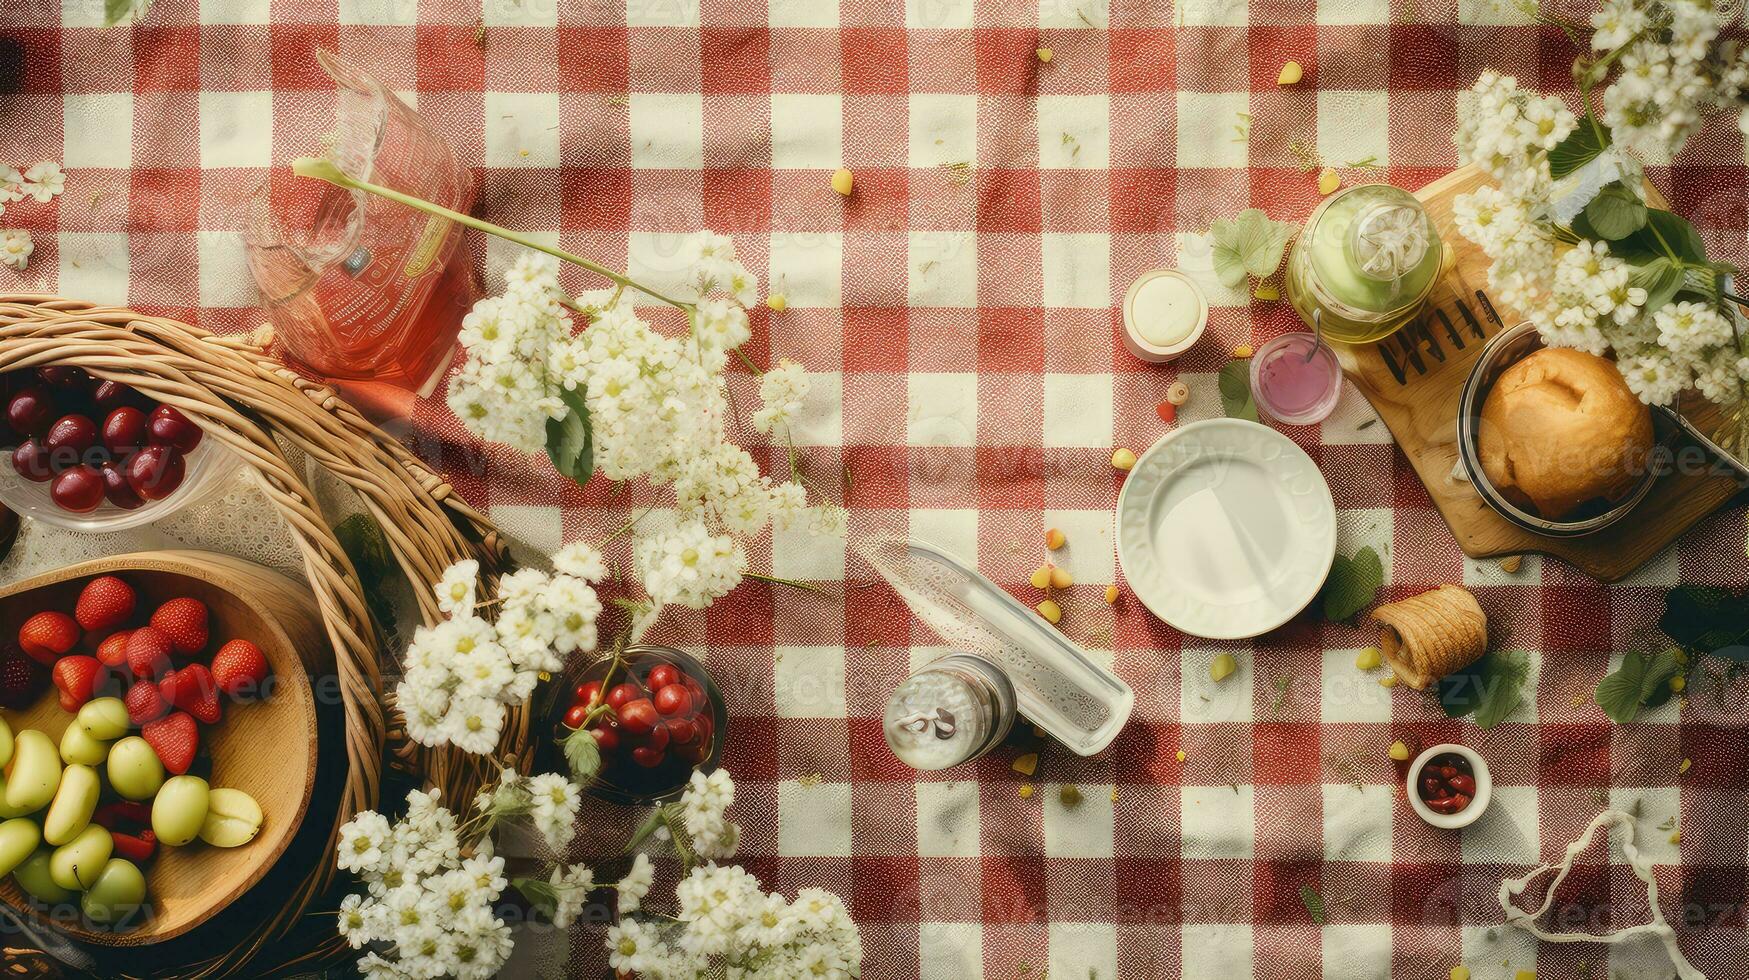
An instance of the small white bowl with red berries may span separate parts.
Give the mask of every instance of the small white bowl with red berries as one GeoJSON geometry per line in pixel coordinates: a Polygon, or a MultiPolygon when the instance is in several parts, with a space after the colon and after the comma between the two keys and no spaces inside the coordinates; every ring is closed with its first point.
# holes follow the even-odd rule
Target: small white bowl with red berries
{"type": "Polygon", "coordinates": [[[126,384],[96,378],[77,367],[48,367],[0,374],[0,446],[6,457],[0,464],[0,501],[19,513],[54,525],[90,532],[120,530],[162,519],[206,495],[236,468],[235,457],[174,406],[160,404],[126,384]]]}
{"type": "Polygon", "coordinates": [[[1486,761],[1475,751],[1463,745],[1448,743],[1426,748],[1409,766],[1406,776],[1407,797],[1414,812],[1432,827],[1452,830],[1464,828],[1477,821],[1491,803],[1491,777],[1486,761]]]}

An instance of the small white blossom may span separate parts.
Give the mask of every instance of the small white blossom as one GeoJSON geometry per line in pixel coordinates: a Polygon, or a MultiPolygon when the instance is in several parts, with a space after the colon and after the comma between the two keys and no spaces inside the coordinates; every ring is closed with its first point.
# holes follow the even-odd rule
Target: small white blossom
{"type": "Polygon", "coordinates": [[[45,203],[64,192],[65,178],[59,163],[52,161],[42,161],[32,166],[23,175],[22,190],[39,203],[45,203]]]}
{"type": "Polygon", "coordinates": [[[466,559],[455,563],[447,568],[435,590],[439,607],[445,613],[471,612],[475,604],[475,591],[479,568],[478,560],[466,559]]]}
{"type": "Polygon", "coordinates": [[[653,884],[654,878],[654,868],[648,857],[642,852],[635,856],[633,865],[615,886],[617,893],[617,907],[620,915],[625,916],[637,911],[653,884]]]}
{"type": "Polygon", "coordinates": [[[24,270],[34,250],[34,244],[29,230],[17,229],[0,230],[0,263],[20,271],[24,270]]]}

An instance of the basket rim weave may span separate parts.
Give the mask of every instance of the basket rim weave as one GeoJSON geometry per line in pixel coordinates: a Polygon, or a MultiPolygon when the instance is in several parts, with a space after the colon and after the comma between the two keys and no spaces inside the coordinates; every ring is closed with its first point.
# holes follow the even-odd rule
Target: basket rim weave
{"type": "Polygon", "coordinates": [[[333,884],[336,871],[332,857],[340,825],[358,811],[378,806],[386,763],[408,770],[449,799],[466,799],[507,760],[526,762],[530,753],[528,711],[513,709],[495,757],[471,756],[452,749],[426,749],[408,742],[385,708],[384,675],[398,671],[396,654],[381,648],[356,571],[279,441],[300,450],[346,483],[381,529],[401,571],[413,585],[422,621],[429,625],[443,618],[431,587],[451,563],[473,557],[485,578],[494,578],[506,560],[505,544],[491,521],[458,497],[450,484],[324,385],[293,372],[245,337],[225,336],[173,319],[44,294],[0,294],[0,373],[55,365],[80,367],[99,378],[125,383],[182,412],[255,471],[261,488],[293,533],[333,651],[344,717],[346,778],[324,854],[257,929],[208,944],[212,956],[179,972],[188,978],[262,974],[269,960],[276,969],[343,955],[346,946],[332,930],[312,948],[264,950],[285,940],[307,908],[333,884]]]}

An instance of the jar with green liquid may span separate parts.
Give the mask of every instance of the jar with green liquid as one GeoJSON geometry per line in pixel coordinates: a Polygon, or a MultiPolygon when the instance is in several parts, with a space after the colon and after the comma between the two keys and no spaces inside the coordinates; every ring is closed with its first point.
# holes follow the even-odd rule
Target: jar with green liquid
{"type": "Polygon", "coordinates": [[[1284,277],[1288,300],[1308,324],[1321,319],[1320,328],[1325,339],[1355,344],[1373,342],[1389,336],[1415,317],[1439,277],[1445,250],[1437,228],[1419,201],[1406,191],[1382,183],[1352,187],[1330,197],[1313,213],[1292,248],[1284,277]]]}

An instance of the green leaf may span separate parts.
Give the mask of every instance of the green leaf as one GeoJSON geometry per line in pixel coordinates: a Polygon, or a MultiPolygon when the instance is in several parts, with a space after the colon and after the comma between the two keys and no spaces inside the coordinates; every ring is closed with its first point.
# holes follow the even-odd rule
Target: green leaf
{"type": "Polygon", "coordinates": [[[1697,587],[1671,589],[1666,598],[1666,608],[1659,621],[1659,628],[1678,645],[1695,652],[1710,653],[1740,644],[1749,632],[1749,599],[1722,589],[1697,587]]]}
{"type": "Polygon", "coordinates": [[[1607,128],[1591,125],[1589,120],[1582,120],[1580,125],[1550,151],[1548,157],[1551,176],[1558,181],[1578,170],[1600,155],[1610,142],[1610,134],[1607,128]],[[1602,130],[1602,141],[1598,135],[1598,129],[1602,130]]]}
{"type": "Polygon", "coordinates": [[[131,15],[136,19],[144,17],[153,0],[104,0],[106,26],[114,26],[131,15]]]}
{"type": "Polygon", "coordinates": [[[580,785],[586,786],[594,780],[600,771],[602,762],[598,741],[585,729],[580,729],[563,739],[562,743],[565,757],[575,781],[580,785]]]}
{"type": "Polygon", "coordinates": [[[368,514],[361,512],[345,517],[335,528],[336,538],[358,575],[369,610],[385,633],[393,633],[396,625],[395,605],[390,585],[398,580],[399,569],[381,526],[368,514]]]}
{"type": "Polygon", "coordinates": [[[1641,706],[1660,693],[1668,697],[1668,683],[1679,667],[1675,650],[1666,650],[1654,656],[1632,651],[1625,656],[1621,668],[1603,678],[1596,688],[1596,700],[1607,716],[1618,723],[1626,724],[1635,717],[1641,706]]]}
{"type": "Polygon", "coordinates": [[[1249,375],[1249,362],[1245,359],[1234,359],[1222,368],[1218,377],[1218,385],[1225,413],[1229,418],[1238,418],[1256,422],[1260,420],[1252,394],[1249,375]]]}
{"type": "Polygon", "coordinates": [[[585,484],[592,474],[594,467],[591,420],[582,388],[560,388],[560,398],[569,410],[563,418],[548,419],[546,425],[548,454],[558,472],[580,485],[585,484]]]}
{"type": "Polygon", "coordinates": [[[1223,219],[1212,222],[1209,233],[1213,248],[1213,266],[1225,286],[1236,288],[1243,284],[1247,274],[1260,279],[1273,274],[1279,266],[1285,246],[1297,225],[1270,220],[1262,210],[1248,207],[1235,219],[1223,219]]]}
{"type": "Polygon", "coordinates": [[[1339,622],[1348,620],[1369,606],[1383,582],[1383,566],[1378,554],[1370,547],[1362,547],[1349,559],[1337,554],[1323,589],[1323,610],[1328,621],[1339,622]]]}
{"type": "Polygon", "coordinates": [[[1529,658],[1520,651],[1495,651],[1487,654],[1465,669],[1443,677],[1438,683],[1438,695],[1445,713],[1450,717],[1474,716],[1474,722],[1481,728],[1490,728],[1502,722],[1522,702],[1522,689],[1529,676],[1529,658]]]}
{"type": "Polygon", "coordinates": [[[1684,286],[1684,270],[1682,266],[1663,256],[1657,256],[1630,267],[1630,284],[1647,290],[1647,300],[1643,307],[1647,311],[1653,311],[1667,305],[1684,286]]]}
{"type": "Polygon", "coordinates": [[[1314,924],[1321,926],[1325,924],[1327,920],[1325,909],[1321,896],[1309,886],[1302,885],[1299,890],[1301,900],[1314,924]]]}
{"type": "Polygon", "coordinates": [[[1642,229],[1647,223],[1647,205],[1634,193],[1618,181],[1605,186],[1585,207],[1584,212],[1588,223],[1600,236],[1611,241],[1620,240],[1642,229]]]}
{"type": "Polygon", "coordinates": [[[557,891],[550,882],[539,879],[518,877],[512,879],[511,884],[531,905],[550,916],[554,913],[558,905],[557,891]]]}

